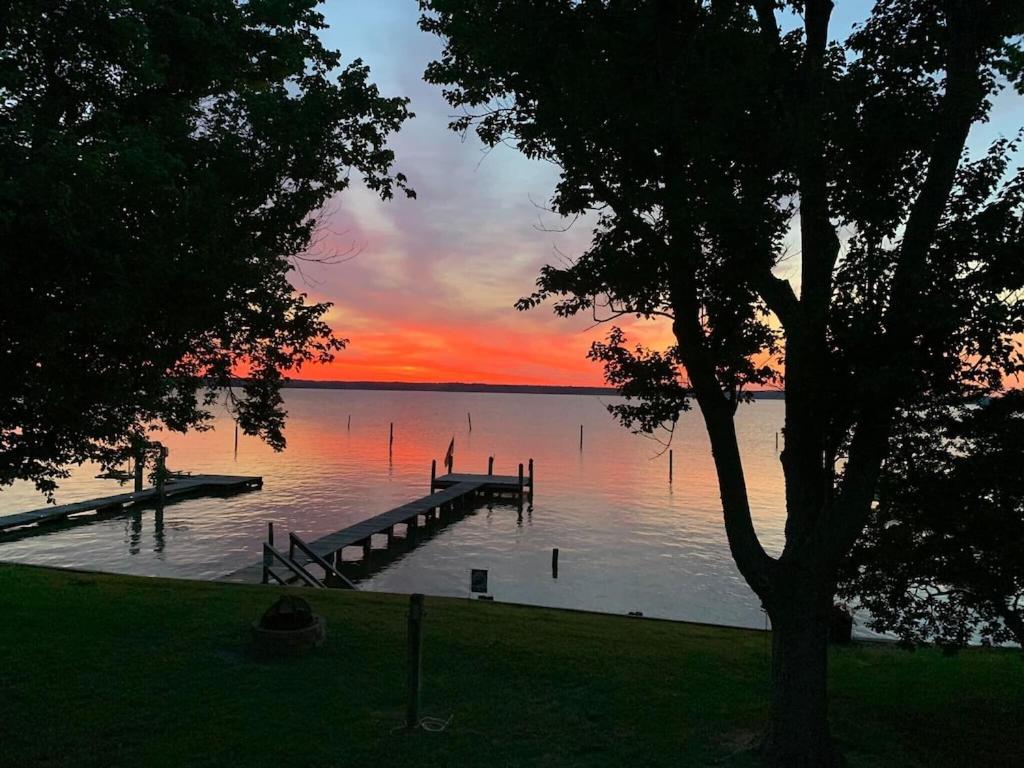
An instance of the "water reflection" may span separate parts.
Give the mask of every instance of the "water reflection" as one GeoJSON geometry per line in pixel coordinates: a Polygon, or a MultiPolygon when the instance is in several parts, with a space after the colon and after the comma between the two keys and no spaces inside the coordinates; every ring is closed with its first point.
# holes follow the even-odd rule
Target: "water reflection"
{"type": "MultiPolygon", "coordinates": [[[[674,440],[674,479],[668,483],[668,459],[659,443],[627,433],[604,411],[609,398],[502,394],[287,390],[289,449],[278,455],[256,440],[240,436],[235,456],[234,423],[223,413],[210,433],[162,436],[174,467],[197,473],[263,475],[264,490],[237,496],[187,499],[158,510],[135,510],[128,518],[96,516],[83,523],[75,519],[29,536],[16,532],[0,538],[0,559],[151,575],[216,578],[258,560],[268,521],[309,541],[428,494],[430,460],[441,460],[454,434],[456,471],[486,472],[488,456],[495,456],[495,473],[515,475],[517,464],[535,458],[537,488],[533,510],[497,505],[472,512],[425,535],[415,546],[386,555],[375,550],[361,579],[366,589],[468,596],[469,569],[488,568],[496,599],[601,610],[760,626],[761,616],[757,602],[733,566],[722,527],[722,515],[709,447],[698,413],[682,413],[674,440]],[[550,579],[551,549],[560,549],[559,579],[550,579]],[[585,428],[584,450],[579,449],[579,425],[585,428]]],[[[741,408],[738,425],[755,523],[769,552],[782,549],[784,492],[774,436],[782,424],[783,402],[763,401],[741,408]]],[[[112,494],[112,481],[96,480],[94,467],[84,467],[62,485],[57,500],[62,503],[112,494]]],[[[31,486],[19,485],[0,491],[0,514],[39,507],[40,499],[31,486]]]]}

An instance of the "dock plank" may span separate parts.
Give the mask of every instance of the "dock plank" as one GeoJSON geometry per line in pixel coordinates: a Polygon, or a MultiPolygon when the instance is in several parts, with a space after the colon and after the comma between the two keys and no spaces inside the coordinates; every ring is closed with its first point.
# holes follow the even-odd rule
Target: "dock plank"
{"type": "MultiPolygon", "coordinates": [[[[308,548],[319,557],[329,561],[335,553],[347,547],[361,545],[373,536],[386,534],[394,525],[407,524],[417,517],[434,509],[472,497],[476,492],[486,488],[491,484],[491,477],[484,475],[447,475],[446,478],[458,478],[458,482],[453,482],[437,492],[412,501],[307,543],[308,548]]],[[[261,581],[263,573],[262,562],[243,567],[221,578],[226,581],[245,582],[261,581]]],[[[514,478],[518,490],[518,478],[514,478]]]]}
{"type": "MultiPolygon", "coordinates": [[[[72,515],[151,503],[159,500],[158,488],[150,488],[139,492],[122,493],[63,505],[51,506],[0,517],[0,532],[23,526],[62,519],[72,515]]],[[[263,479],[257,476],[197,475],[168,481],[164,490],[164,499],[166,503],[188,496],[221,491],[241,490],[262,487],[263,479]]]]}

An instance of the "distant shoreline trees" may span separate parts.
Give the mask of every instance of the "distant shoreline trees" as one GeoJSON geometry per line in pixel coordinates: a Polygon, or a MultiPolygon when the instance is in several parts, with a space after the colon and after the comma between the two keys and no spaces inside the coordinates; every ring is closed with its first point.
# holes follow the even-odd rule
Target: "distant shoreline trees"
{"type": "Polygon", "coordinates": [[[151,424],[176,430],[203,429],[218,391],[240,368],[248,374],[232,407],[241,429],[281,448],[284,412],[279,392],[283,375],[310,360],[327,361],[345,344],[322,320],[328,306],[293,290],[287,273],[309,244],[317,209],[348,186],[352,170],[383,198],[407,189],[385,140],[411,116],[406,99],[381,97],[361,61],[342,67],[339,53],[324,48],[317,35],[325,23],[312,2],[143,0],[12,0],[0,16],[0,485],[23,478],[50,492],[69,466],[89,460],[110,465],[144,441],[151,424]]]}

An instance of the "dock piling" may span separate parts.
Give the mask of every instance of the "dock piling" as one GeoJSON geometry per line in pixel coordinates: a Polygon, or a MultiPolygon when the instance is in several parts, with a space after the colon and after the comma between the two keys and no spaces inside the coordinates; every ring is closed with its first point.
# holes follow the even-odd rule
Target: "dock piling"
{"type": "Polygon", "coordinates": [[[163,503],[166,495],[166,459],[169,452],[166,447],[160,445],[158,449],[156,472],[157,487],[160,503],[163,503]]]}
{"type": "Polygon", "coordinates": [[[584,444],[584,428],[581,423],[580,428],[579,449],[582,453],[584,444]]]}
{"type": "Polygon", "coordinates": [[[272,547],[274,544],[274,524],[271,520],[268,524],[268,542],[272,547]]]}
{"type": "Polygon", "coordinates": [[[529,490],[529,499],[532,504],[534,493],[534,461],[531,457],[528,462],[529,490]]]}
{"type": "Polygon", "coordinates": [[[431,468],[431,473],[430,492],[433,493],[434,491],[434,486],[436,478],[436,459],[432,459],[431,468]]]}
{"type": "Polygon", "coordinates": [[[493,474],[494,457],[489,455],[488,460],[488,470],[487,472],[488,476],[492,476],[493,474]]]}
{"type": "Polygon", "coordinates": [[[552,578],[557,580],[558,576],[558,572],[559,548],[552,548],[552,559],[551,563],[552,573],[552,578]]]}
{"type": "Polygon", "coordinates": [[[144,477],[144,467],[145,463],[144,456],[138,452],[134,459],[134,492],[139,493],[143,491],[144,477]]]}

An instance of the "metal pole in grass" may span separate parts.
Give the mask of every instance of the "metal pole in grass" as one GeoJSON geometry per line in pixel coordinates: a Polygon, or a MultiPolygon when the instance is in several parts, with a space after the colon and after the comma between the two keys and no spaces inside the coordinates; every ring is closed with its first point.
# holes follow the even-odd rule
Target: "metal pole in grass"
{"type": "Polygon", "coordinates": [[[408,662],[406,727],[410,730],[416,729],[419,725],[420,718],[419,714],[420,702],[422,647],[423,619],[424,615],[424,595],[418,593],[410,595],[408,618],[408,662]]]}

